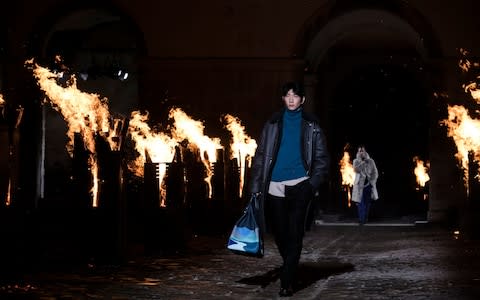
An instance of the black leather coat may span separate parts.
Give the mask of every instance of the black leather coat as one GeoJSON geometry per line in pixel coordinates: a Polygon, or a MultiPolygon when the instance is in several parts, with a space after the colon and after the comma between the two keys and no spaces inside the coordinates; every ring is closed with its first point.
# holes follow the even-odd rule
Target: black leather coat
{"type": "MultiPolygon", "coordinates": [[[[249,189],[249,193],[256,193],[261,192],[264,196],[268,192],[268,188],[273,167],[277,156],[280,143],[279,139],[282,135],[283,115],[284,109],[280,112],[277,112],[264,126],[252,163],[250,174],[249,189]]],[[[310,176],[309,181],[313,189],[317,190],[321,184],[327,180],[330,159],[327,149],[325,136],[315,117],[303,111],[302,112],[302,150],[301,152],[305,169],[307,170],[307,176],[310,176]]]]}

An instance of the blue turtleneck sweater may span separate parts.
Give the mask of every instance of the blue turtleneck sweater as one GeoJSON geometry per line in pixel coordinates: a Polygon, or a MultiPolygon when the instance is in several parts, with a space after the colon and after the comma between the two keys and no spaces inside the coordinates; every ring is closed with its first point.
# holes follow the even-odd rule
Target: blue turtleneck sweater
{"type": "Polygon", "coordinates": [[[301,107],[293,112],[287,109],[286,109],[283,115],[283,125],[281,141],[275,165],[272,172],[271,180],[277,182],[278,182],[300,178],[306,176],[306,171],[302,162],[301,149],[301,135],[302,113],[301,107]]]}

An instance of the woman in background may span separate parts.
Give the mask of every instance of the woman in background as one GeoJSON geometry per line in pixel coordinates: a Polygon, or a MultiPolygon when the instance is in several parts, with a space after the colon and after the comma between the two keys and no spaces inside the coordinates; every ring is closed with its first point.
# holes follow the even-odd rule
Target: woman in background
{"type": "Polygon", "coordinates": [[[378,171],[374,161],[366,151],[365,147],[362,144],[358,149],[356,157],[353,161],[353,165],[355,176],[352,192],[352,201],[356,203],[358,211],[359,224],[362,225],[368,222],[368,217],[370,208],[372,201],[378,200],[378,193],[376,185],[378,177],[378,171]]]}

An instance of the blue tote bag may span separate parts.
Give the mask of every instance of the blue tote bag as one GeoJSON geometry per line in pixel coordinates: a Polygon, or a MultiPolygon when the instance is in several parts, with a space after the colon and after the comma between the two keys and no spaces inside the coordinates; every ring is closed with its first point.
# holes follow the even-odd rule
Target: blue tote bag
{"type": "Polygon", "coordinates": [[[256,210],[255,206],[257,199],[254,194],[244,211],[243,214],[235,224],[228,240],[227,248],[233,252],[238,254],[256,257],[263,257],[264,253],[263,236],[256,218],[255,210],[256,210]]]}

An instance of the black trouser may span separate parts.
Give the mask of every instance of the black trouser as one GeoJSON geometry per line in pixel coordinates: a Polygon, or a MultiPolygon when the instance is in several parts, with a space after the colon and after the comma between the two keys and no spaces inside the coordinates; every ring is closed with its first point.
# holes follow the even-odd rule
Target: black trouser
{"type": "Polygon", "coordinates": [[[311,186],[307,179],[294,186],[287,186],[285,189],[285,197],[279,197],[268,195],[268,208],[269,220],[276,245],[283,260],[283,265],[280,277],[282,288],[289,288],[294,282],[303,245],[303,239],[305,231],[306,214],[310,204],[313,194],[311,186]]]}

